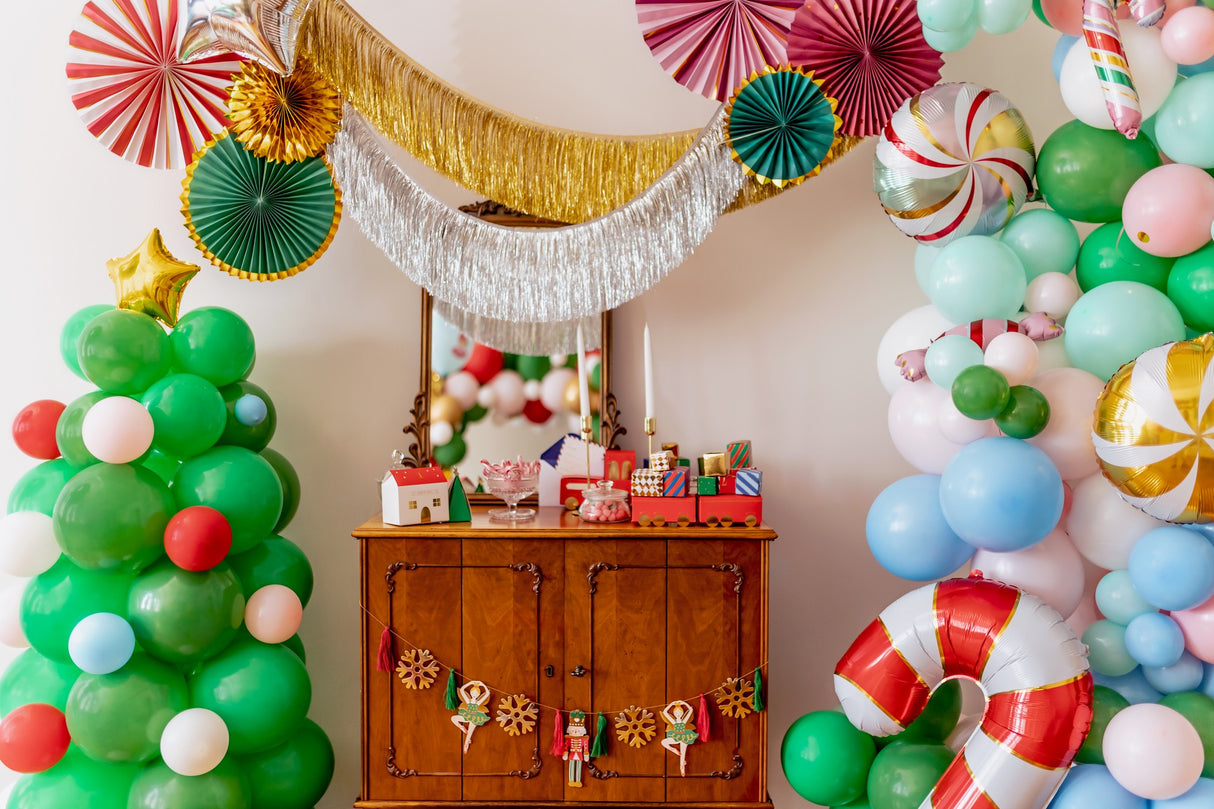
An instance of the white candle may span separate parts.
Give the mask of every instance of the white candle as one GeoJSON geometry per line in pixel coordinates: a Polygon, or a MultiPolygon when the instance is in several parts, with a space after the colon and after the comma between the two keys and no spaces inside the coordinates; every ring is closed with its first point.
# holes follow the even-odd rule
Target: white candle
{"type": "Polygon", "coordinates": [[[654,389],[652,355],[649,325],[645,324],[643,342],[644,356],[645,409],[645,416],[646,420],[655,418],[654,389]]]}
{"type": "Polygon", "coordinates": [[[577,363],[579,391],[581,426],[586,424],[590,416],[588,380],[586,369],[586,365],[583,332],[580,324],[577,331],[577,363]]]}

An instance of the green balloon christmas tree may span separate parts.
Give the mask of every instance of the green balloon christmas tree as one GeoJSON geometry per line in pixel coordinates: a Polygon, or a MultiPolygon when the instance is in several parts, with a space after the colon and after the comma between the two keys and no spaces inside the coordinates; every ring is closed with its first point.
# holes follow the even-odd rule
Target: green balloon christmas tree
{"type": "Polygon", "coordinates": [[[335,754],[324,731],[307,717],[312,690],[297,630],[312,589],[312,569],[301,549],[280,534],[299,505],[299,481],[287,458],[269,447],[277,414],[267,393],[246,379],[255,364],[254,334],[242,318],[225,308],[201,308],[176,319],[181,291],[198,268],[173,260],[154,231],[134,254],[109,262],[120,305],[88,307],[67,320],[60,347],[67,368],[98,387],[67,405],[41,399],[23,410],[12,426],[17,447],[42,461],[16,483],[0,526],[0,572],[29,578],[20,601],[20,628],[30,646],[0,675],[0,762],[23,774],[9,797],[7,809],[311,809],[322,796],[332,776],[335,754]]]}

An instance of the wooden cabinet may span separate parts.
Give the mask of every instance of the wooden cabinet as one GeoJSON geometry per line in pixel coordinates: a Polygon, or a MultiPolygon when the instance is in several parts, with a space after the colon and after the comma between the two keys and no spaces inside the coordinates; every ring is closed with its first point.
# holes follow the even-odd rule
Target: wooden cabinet
{"type": "Polygon", "coordinates": [[[537,521],[512,526],[491,522],[475,508],[472,523],[401,527],[370,520],[352,533],[360,542],[362,606],[362,793],[356,807],[530,806],[555,805],[610,806],[664,804],[670,807],[770,807],[766,782],[766,712],[730,719],[718,712],[713,692],[730,677],[750,679],[758,666],[767,677],[767,597],[769,528],[641,527],[587,524],[560,509],[541,509],[537,521]],[[443,698],[449,666],[465,680],[482,680],[493,692],[487,707],[492,718],[503,695],[524,694],[540,706],[536,732],[511,737],[492,720],[475,731],[467,754],[443,698]],[[556,708],[585,711],[592,736],[601,710],[609,721],[607,754],[587,762],[581,788],[568,785],[564,762],[549,754],[556,708]],[[703,692],[712,713],[711,740],[688,747],[686,776],[680,776],[678,758],[660,745],[666,726],[660,710],[676,698],[697,706],[703,692]],[[378,671],[376,663],[384,626],[390,626],[396,653],[425,648],[443,668],[429,689],[410,689],[392,672],[378,671]],[[642,747],[630,747],[615,738],[615,715],[636,705],[654,714],[655,737],[642,747]]]}

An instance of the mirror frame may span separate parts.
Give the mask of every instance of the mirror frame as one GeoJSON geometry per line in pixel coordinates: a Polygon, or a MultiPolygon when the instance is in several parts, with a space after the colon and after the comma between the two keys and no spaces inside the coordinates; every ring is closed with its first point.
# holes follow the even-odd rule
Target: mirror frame
{"type": "MultiPolygon", "coordinates": [[[[414,468],[432,465],[433,459],[430,438],[430,406],[434,392],[433,386],[435,381],[431,363],[433,312],[433,298],[427,290],[421,289],[419,387],[410,414],[412,422],[405,425],[402,431],[410,440],[407,453],[402,462],[405,466],[414,468]]],[[[601,377],[600,430],[599,441],[606,449],[619,449],[618,440],[628,432],[622,425],[617,401],[612,389],[612,312],[608,311],[601,313],[601,377]]],[[[519,213],[494,202],[481,202],[473,205],[463,206],[460,210],[498,224],[525,227],[558,227],[563,223],[519,213]]],[[[471,501],[497,502],[490,494],[469,494],[471,501]]]]}

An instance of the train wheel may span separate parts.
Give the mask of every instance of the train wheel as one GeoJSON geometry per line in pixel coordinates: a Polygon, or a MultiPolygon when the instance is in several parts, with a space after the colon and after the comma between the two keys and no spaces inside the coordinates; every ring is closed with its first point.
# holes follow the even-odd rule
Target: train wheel
{"type": "Polygon", "coordinates": [[[566,499],[564,503],[566,510],[573,511],[577,510],[578,506],[577,500],[575,496],[571,496],[566,499]]]}
{"type": "Polygon", "coordinates": [[[704,521],[707,526],[712,527],[716,527],[719,521],[715,515],[710,515],[704,521]]]}
{"type": "Polygon", "coordinates": [[[723,517],[721,520],[721,525],[724,527],[731,527],[733,523],[733,519],[729,517],[723,517]]]}
{"type": "Polygon", "coordinates": [[[637,522],[641,527],[647,527],[651,524],[651,520],[647,514],[642,514],[637,518],[637,522]]]}
{"type": "Polygon", "coordinates": [[[681,527],[686,527],[690,525],[691,521],[689,517],[685,515],[680,515],[678,519],[678,525],[681,527]]]}
{"type": "Polygon", "coordinates": [[[653,524],[658,527],[662,527],[667,523],[664,517],[660,515],[653,517],[653,524]]]}
{"type": "Polygon", "coordinates": [[[758,521],[755,516],[752,514],[747,516],[745,521],[745,525],[752,528],[757,525],[758,521]]]}

